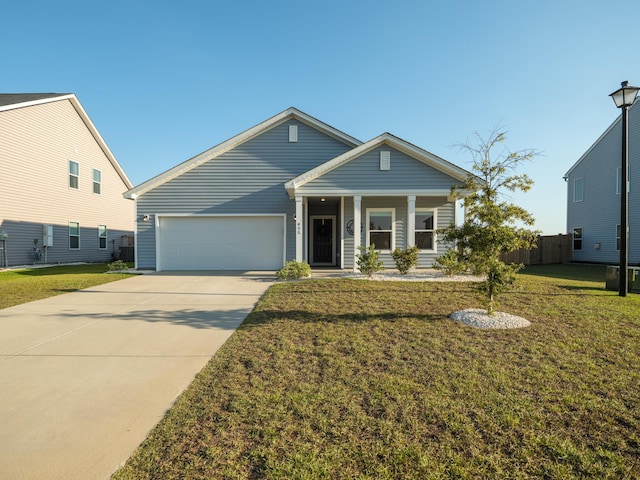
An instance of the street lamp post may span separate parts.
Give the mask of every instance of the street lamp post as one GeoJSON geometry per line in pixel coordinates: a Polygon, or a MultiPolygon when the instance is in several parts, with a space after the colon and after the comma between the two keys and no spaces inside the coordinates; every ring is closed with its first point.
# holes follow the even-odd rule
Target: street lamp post
{"type": "Polygon", "coordinates": [[[626,297],[628,290],[627,272],[628,266],[628,111],[630,107],[634,102],[640,88],[636,87],[630,86],[628,81],[621,82],[621,88],[610,94],[616,106],[622,109],[622,155],[621,178],[621,202],[620,237],[620,263],[619,286],[619,296],[626,297]]]}

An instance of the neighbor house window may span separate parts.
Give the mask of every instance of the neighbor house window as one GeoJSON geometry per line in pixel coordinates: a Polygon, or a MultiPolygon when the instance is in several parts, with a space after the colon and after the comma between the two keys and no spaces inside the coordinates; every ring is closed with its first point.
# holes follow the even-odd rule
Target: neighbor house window
{"type": "Polygon", "coordinates": [[[583,230],[580,226],[579,228],[574,228],[573,231],[573,250],[582,250],[583,230]]]}
{"type": "Polygon", "coordinates": [[[621,225],[617,224],[619,225],[616,225],[616,250],[618,251],[620,250],[621,238],[621,225]]]}
{"type": "Polygon", "coordinates": [[[79,166],[78,162],[73,161],[69,161],[69,187],[75,189],[79,189],[79,166]]]}
{"type": "Polygon", "coordinates": [[[99,243],[98,248],[101,249],[106,249],[107,247],[107,226],[105,225],[100,225],[98,228],[98,237],[99,243]]]}
{"type": "Polygon", "coordinates": [[[582,178],[577,178],[575,179],[574,180],[574,196],[573,201],[576,202],[582,202],[584,197],[584,179],[582,178]]]}
{"type": "Polygon", "coordinates": [[[367,209],[367,246],[374,245],[377,250],[394,250],[394,235],[395,213],[395,209],[367,209]]]}
{"type": "Polygon", "coordinates": [[[435,220],[435,211],[431,210],[423,210],[417,209],[415,215],[415,245],[422,250],[435,250],[435,234],[434,230],[435,220]]]}
{"type": "Polygon", "coordinates": [[[96,194],[101,194],[101,171],[99,170],[93,169],[93,193],[96,194]]]}
{"type": "Polygon", "coordinates": [[[80,249],[80,228],[78,222],[69,222],[69,249],[80,249]]]}

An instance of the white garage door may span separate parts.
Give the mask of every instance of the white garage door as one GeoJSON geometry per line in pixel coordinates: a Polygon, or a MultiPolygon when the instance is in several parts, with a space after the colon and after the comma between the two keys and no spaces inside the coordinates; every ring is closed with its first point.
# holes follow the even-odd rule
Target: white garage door
{"type": "Polygon", "coordinates": [[[284,216],[239,216],[205,217],[160,217],[158,235],[158,270],[277,270],[284,265],[284,216]]]}

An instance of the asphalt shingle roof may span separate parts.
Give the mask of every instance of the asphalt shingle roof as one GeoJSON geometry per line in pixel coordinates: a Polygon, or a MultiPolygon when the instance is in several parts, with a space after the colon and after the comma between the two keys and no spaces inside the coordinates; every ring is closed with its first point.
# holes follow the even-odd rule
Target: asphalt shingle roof
{"type": "Polygon", "coordinates": [[[40,100],[61,96],[68,95],[63,93],[17,93],[13,94],[0,94],[0,107],[5,106],[40,100]]]}

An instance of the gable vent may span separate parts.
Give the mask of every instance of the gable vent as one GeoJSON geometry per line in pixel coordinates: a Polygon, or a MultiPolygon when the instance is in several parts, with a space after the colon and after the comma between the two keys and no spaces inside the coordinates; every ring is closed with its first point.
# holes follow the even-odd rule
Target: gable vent
{"type": "Polygon", "coordinates": [[[390,170],[390,151],[381,151],[380,154],[380,170],[382,171],[386,171],[390,170]]]}
{"type": "Polygon", "coordinates": [[[296,125],[289,125],[289,142],[297,142],[298,140],[298,126],[296,125]]]}

